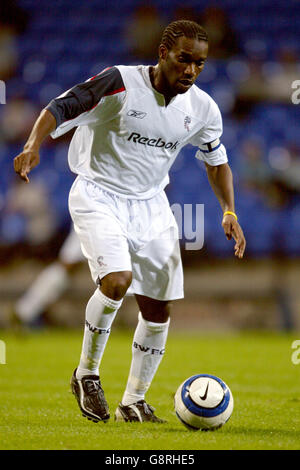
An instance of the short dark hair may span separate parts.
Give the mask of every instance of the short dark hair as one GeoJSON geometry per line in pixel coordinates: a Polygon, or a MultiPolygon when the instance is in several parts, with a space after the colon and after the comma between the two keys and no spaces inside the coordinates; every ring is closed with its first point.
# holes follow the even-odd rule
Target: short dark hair
{"type": "Polygon", "coordinates": [[[165,29],[162,36],[161,42],[169,51],[175,43],[179,37],[184,37],[201,40],[208,42],[208,37],[207,33],[204,28],[197,23],[193,21],[187,20],[178,20],[170,23],[165,29]]]}

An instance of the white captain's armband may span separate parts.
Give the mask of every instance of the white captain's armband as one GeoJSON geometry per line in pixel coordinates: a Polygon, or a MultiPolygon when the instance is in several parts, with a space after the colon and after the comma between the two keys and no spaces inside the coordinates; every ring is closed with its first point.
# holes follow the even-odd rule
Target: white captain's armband
{"type": "Polygon", "coordinates": [[[209,143],[203,144],[199,146],[199,150],[204,153],[209,153],[213,152],[218,149],[221,145],[220,139],[218,137],[217,139],[209,143]]]}
{"type": "Polygon", "coordinates": [[[221,143],[219,137],[217,139],[209,143],[199,145],[199,150],[197,151],[195,156],[196,158],[205,162],[210,165],[214,166],[223,164],[228,162],[226,150],[223,144],[221,143]]]}

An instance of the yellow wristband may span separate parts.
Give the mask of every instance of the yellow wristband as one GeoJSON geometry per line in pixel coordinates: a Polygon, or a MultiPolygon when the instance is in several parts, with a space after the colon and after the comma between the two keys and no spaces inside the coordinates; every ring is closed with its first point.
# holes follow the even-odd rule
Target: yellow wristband
{"type": "Polygon", "coordinates": [[[227,215],[231,215],[235,217],[236,220],[238,220],[237,216],[234,212],[230,211],[225,211],[223,215],[223,217],[227,215]]]}

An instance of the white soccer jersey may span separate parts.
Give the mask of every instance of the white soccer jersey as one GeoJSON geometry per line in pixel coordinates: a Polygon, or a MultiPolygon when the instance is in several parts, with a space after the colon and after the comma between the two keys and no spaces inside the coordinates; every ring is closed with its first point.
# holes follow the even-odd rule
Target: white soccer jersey
{"type": "Polygon", "coordinates": [[[199,148],[195,156],[211,165],[218,165],[227,162],[226,150],[219,140],[222,133],[222,119],[218,106],[209,95],[194,85],[185,93],[176,95],[166,107],[164,96],[152,87],[149,74],[149,66],[117,66],[107,69],[95,77],[71,89],[52,101],[47,108],[56,118],[58,128],[50,135],[54,138],[60,136],[74,127],[78,126],[70,145],[68,158],[70,167],[73,172],[99,185],[101,188],[127,198],[148,199],[153,197],[166,187],[169,181],[168,173],[177,155],[185,145],[191,144],[199,148]]]}

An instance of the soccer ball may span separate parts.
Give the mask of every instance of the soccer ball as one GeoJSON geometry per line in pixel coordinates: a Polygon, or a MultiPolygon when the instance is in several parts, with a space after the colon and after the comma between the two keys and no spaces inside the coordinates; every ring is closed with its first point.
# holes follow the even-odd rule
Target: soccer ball
{"type": "Polygon", "coordinates": [[[178,388],[175,395],[174,400],[175,411],[178,418],[189,430],[214,430],[219,428],[227,422],[231,415],[233,410],[233,397],[229,388],[223,380],[215,376],[206,374],[198,374],[186,379],[178,388]]]}

